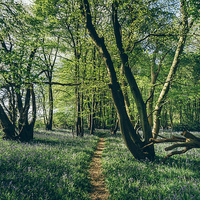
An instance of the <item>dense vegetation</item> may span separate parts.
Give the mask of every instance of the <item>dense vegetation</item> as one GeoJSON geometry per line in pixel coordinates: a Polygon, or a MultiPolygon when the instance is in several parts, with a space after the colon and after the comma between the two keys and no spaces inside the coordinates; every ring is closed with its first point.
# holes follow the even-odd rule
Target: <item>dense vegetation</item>
{"type": "MultiPolygon", "coordinates": [[[[137,1],[123,0],[102,1],[90,0],[36,0],[29,4],[22,1],[9,1],[1,0],[0,5],[1,14],[0,19],[0,124],[4,133],[3,138],[25,142],[33,141],[35,127],[44,127],[47,131],[55,127],[62,128],[70,128],[75,135],[82,137],[85,129],[89,129],[91,135],[96,128],[107,128],[115,135],[118,125],[126,146],[134,157],[139,160],[149,159],[154,161],[156,153],[153,142],[164,142],[157,137],[164,137],[159,133],[160,128],[176,130],[191,130],[199,131],[200,114],[199,85],[200,80],[199,59],[199,13],[200,5],[198,0],[189,0],[157,1],[141,0],[137,1]]],[[[185,147],[185,150],[176,153],[183,153],[191,149],[200,147],[200,139],[190,135],[184,139],[172,139],[183,143],[172,147],[185,147]]]]}
{"type": "Polygon", "coordinates": [[[83,138],[74,138],[70,132],[65,130],[58,130],[50,132],[44,130],[40,131],[34,132],[34,140],[29,143],[23,143],[15,141],[0,141],[0,180],[1,184],[0,189],[0,199],[3,200],[18,200],[27,199],[31,200],[39,199],[37,200],[50,199],[54,200],[57,199],[78,199],[89,199],[90,181],[88,174],[88,169],[91,157],[98,141],[98,137],[89,135],[87,135],[83,138]]]}
{"type": "MultiPolygon", "coordinates": [[[[107,188],[109,189],[110,195],[109,199],[128,199],[148,199],[189,199],[199,199],[200,189],[200,177],[199,173],[200,167],[200,151],[194,149],[183,155],[172,157],[165,165],[161,161],[166,153],[163,150],[163,144],[156,145],[157,156],[155,162],[150,162],[146,160],[142,162],[135,160],[125,146],[120,133],[111,136],[108,131],[99,131],[96,136],[87,134],[83,137],[73,137],[70,130],[57,130],[52,131],[38,130],[34,133],[35,137],[31,143],[22,143],[17,141],[3,140],[0,141],[0,180],[1,184],[0,189],[0,200],[43,199],[58,199],[62,200],[67,199],[90,199],[89,194],[91,186],[89,175],[89,165],[92,156],[97,144],[99,136],[103,134],[106,140],[106,145],[103,154],[102,161],[106,184],[107,188]]],[[[167,136],[170,132],[166,132],[162,134],[167,136]]]]}
{"type": "MultiPolygon", "coordinates": [[[[200,177],[199,173],[200,167],[200,151],[196,149],[192,150],[186,154],[174,157],[165,164],[161,162],[166,153],[163,149],[167,144],[159,144],[155,146],[157,154],[156,161],[154,162],[149,162],[148,160],[141,162],[136,161],[127,150],[120,135],[108,136],[106,139],[106,148],[104,152],[102,161],[107,185],[111,195],[111,199],[119,200],[122,199],[141,199],[150,200],[155,199],[166,200],[171,199],[175,200],[180,199],[199,199],[200,177]]],[[[170,132],[164,132],[163,135],[169,137],[170,132]]],[[[195,134],[199,137],[199,132],[195,134]]],[[[180,134],[176,132],[175,135],[180,134]]]]}

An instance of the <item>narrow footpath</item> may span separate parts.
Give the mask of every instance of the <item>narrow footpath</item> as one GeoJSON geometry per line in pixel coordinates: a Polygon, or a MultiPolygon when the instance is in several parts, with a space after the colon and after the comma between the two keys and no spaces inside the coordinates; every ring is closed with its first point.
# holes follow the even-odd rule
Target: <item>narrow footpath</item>
{"type": "Polygon", "coordinates": [[[103,137],[101,137],[99,142],[97,146],[97,150],[96,150],[92,159],[92,161],[90,165],[91,166],[89,171],[91,179],[91,184],[92,186],[90,195],[91,199],[96,200],[105,200],[109,197],[109,193],[105,186],[103,173],[102,172],[102,167],[101,163],[102,153],[105,145],[105,141],[103,137]]]}

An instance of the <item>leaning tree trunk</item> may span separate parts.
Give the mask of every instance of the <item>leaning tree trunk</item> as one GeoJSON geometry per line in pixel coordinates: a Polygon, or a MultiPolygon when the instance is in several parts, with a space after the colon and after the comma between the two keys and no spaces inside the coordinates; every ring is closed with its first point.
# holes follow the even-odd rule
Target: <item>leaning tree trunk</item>
{"type": "Polygon", "coordinates": [[[108,73],[110,81],[109,87],[111,91],[112,96],[117,112],[122,136],[127,147],[135,158],[138,159],[144,159],[147,157],[153,158],[154,156],[154,151],[150,151],[153,149],[151,147],[151,150],[147,148],[142,150],[141,147],[144,146],[143,142],[141,141],[134,128],[127,113],[126,107],[125,105],[124,98],[119,82],[118,82],[116,74],[111,57],[106,47],[104,42],[104,38],[100,38],[97,33],[94,26],[93,27],[92,20],[89,6],[89,2],[87,0],[83,0],[81,5],[82,11],[83,16],[84,14],[87,29],[100,54],[101,54],[104,60],[108,73]]]}
{"type": "Polygon", "coordinates": [[[131,109],[130,102],[128,96],[127,86],[128,86],[126,79],[125,81],[124,70],[124,66],[122,63],[121,68],[121,73],[120,71],[122,78],[121,76],[122,89],[124,97],[125,104],[126,106],[127,112],[131,121],[134,127],[135,124],[134,121],[134,117],[132,113],[131,114],[131,109]]]}
{"type": "Polygon", "coordinates": [[[155,108],[154,117],[153,128],[152,133],[153,131],[153,137],[156,138],[157,138],[160,126],[160,116],[161,110],[165,100],[165,98],[169,90],[172,79],[173,79],[177,69],[178,65],[180,61],[180,57],[183,51],[185,44],[188,32],[193,23],[193,19],[190,24],[189,26],[188,24],[188,20],[187,9],[185,0],[181,0],[181,6],[182,20],[183,28],[181,32],[181,35],[179,39],[177,47],[172,64],[168,75],[164,85],[157,102],[155,108]]]}
{"type": "MultiPolygon", "coordinates": [[[[142,96],[135,79],[132,73],[131,69],[129,65],[128,55],[125,50],[122,43],[122,34],[121,27],[118,20],[118,2],[114,1],[112,5],[112,19],[114,28],[114,32],[117,46],[120,56],[122,64],[122,70],[123,70],[130,87],[131,92],[134,98],[137,108],[143,132],[144,139],[144,143],[147,144],[149,143],[149,139],[152,137],[152,133],[151,128],[149,124],[147,114],[146,105],[143,100],[142,96]]],[[[154,158],[155,154],[154,147],[153,145],[148,149],[145,150],[154,158]]]]}

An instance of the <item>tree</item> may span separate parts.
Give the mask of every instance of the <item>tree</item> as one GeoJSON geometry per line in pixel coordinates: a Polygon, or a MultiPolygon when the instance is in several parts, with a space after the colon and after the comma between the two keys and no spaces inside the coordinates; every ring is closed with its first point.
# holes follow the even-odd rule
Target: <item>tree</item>
{"type": "Polygon", "coordinates": [[[0,60],[1,64],[0,73],[2,79],[1,86],[1,91],[5,94],[9,94],[7,99],[4,99],[0,108],[1,115],[0,116],[0,121],[2,125],[4,133],[4,138],[17,139],[24,141],[28,141],[33,139],[33,128],[35,123],[36,117],[36,106],[33,82],[35,76],[32,72],[34,64],[34,60],[38,46],[37,34],[35,34],[36,27],[31,25],[35,23],[35,19],[30,17],[27,11],[19,4],[0,3],[3,15],[2,16],[0,37],[1,49],[0,48],[1,53],[0,60]],[[10,102],[9,103],[9,107],[7,109],[6,101],[10,102]]]}
{"type": "Polygon", "coordinates": [[[44,44],[43,42],[42,50],[44,58],[44,62],[45,68],[44,72],[46,77],[48,81],[48,96],[49,96],[48,100],[49,106],[48,104],[49,109],[48,116],[46,116],[46,129],[48,130],[52,130],[53,116],[53,95],[52,84],[53,72],[56,61],[59,48],[59,37],[57,37],[57,41],[56,42],[50,41],[48,41],[53,43],[51,45],[51,43],[47,45],[45,43],[45,39],[43,39],[44,44]],[[51,49],[45,49],[45,46],[49,48],[51,49]],[[54,49],[55,47],[55,51],[54,49]]]}
{"type": "MultiPolygon", "coordinates": [[[[133,96],[135,100],[140,118],[142,129],[143,131],[144,141],[137,135],[128,115],[125,105],[123,93],[117,77],[115,68],[114,67],[114,63],[105,42],[104,37],[100,37],[95,27],[92,22],[92,16],[90,6],[88,0],[82,0],[80,3],[81,11],[85,19],[86,28],[88,29],[89,34],[101,55],[104,60],[107,69],[110,82],[109,86],[110,88],[119,119],[121,132],[126,145],[136,159],[144,159],[146,156],[153,159],[154,155],[154,150],[153,145],[147,146],[149,140],[152,136],[151,128],[149,124],[147,115],[146,106],[143,100],[142,96],[135,79],[132,73],[131,69],[129,65],[129,61],[128,48],[125,49],[123,43],[123,32],[122,27],[119,22],[118,14],[119,10],[124,8],[123,1],[113,1],[111,14],[112,16],[112,23],[117,47],[121,60],[122,67],[130,88],[133,96]]],[[[180,56],[183,50],[188,33],[194,21],[193,18],[189,24],[189,18],[187,5],[185,0],[180,1],[181,10],[180,8],[182,19],[182,28],[180,33],[179,40],[172,64],[169,73],[159,97],[155,108],[154,117],[154,122],[153,131],[154,137],[158,137],[157,136],[159,129],[159,119],[162,105],[167,94],[180,60],[180,56]]],[[[147,5],[145,8],[145,1],[140,1],[136,3],[139,8],[143,8],[144,11],[148,13],[147,5]]],[[[154,35],[154,33],[147,36],[154,35]]],[[[132,11],[131,14],[135,12],[132,11]]]]}

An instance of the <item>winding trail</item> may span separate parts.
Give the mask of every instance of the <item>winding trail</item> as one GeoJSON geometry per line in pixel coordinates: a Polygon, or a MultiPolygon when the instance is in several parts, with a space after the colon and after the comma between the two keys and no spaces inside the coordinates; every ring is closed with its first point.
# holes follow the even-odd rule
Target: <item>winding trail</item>
{"type": "Polygon", "coordinates": [[[103,137],[101,137],[99,142],[97,146],[97,150],[95,152],[90,165],[90,170],[89,170],[91,181],[92,188],[91,189],[90,198],[94,200],[105,200],[109,197],[109,193],[105,186],[103,173],[102,172],[102,167],[101,163],[102,153],[105,145],[105,141],[103,137]]]}

